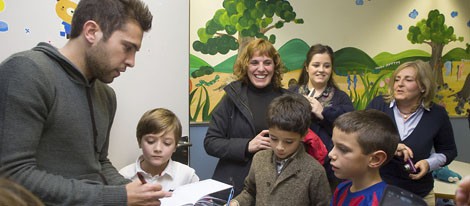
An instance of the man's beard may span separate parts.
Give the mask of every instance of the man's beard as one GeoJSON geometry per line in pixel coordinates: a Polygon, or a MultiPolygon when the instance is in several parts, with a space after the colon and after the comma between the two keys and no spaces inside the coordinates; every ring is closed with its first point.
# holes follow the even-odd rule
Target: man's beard
{"type": "Polygon", "coordinates": [[[107,61],[109,61],[109,56],[102,43],[103,42],[99,42],[96,46],[91,48],[90,50],[86,51],[85,58],[85,64],[88,69],[91,73],[92,79],[97,79],[105,83],[110,83],[115,79],[109,74],[115,70],[110,70],[110,66],[107,61]]]}

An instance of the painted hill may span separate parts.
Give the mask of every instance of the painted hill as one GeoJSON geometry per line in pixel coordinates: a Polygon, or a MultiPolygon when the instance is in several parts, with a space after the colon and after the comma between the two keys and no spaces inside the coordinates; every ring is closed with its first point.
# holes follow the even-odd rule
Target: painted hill
{"type": "MultiPolygon", "coordinates": [[[[371,72],[376,74],[383,70],[393,70],[397,68],[400,63],[413,60],[420,59],[424,61],[429,61],[431,55],[427,52],[422,50],[412,49],[395,54],[384,52],[380,53],[373,58],[363,51],[357,48],[351,47],[346,47],[336,51],[334,63],[335,71],[337,75],[346,76],[349,72],[354,71],[358,73],[371,72]]],[[[278,49],[282,59],[288,71],[300,69],[303,67],[303,63],[310,46],[304,41],[300,39],[292,39],[278,49]]],[[[465,49],[459,48],[454,48],[443,56],[443,61],[457,61],[463,59],[470,59],[470,54],[466,53],[465,49]]],[[[229,73],[233,73],[233,66],[238,55],[233,55],[224,61],[213,67],[215,72],[229,73]]],[[[190,73],[202,66],[211,66],[205,61],[194,55],[190,54],[190,73]]]]}
{"type": "Polygon", "coordinates": [[[303,64],[305,60],[306,56],[306,54],[308,51],[310,47],[307,43],[300,39],[292,39],[282,46],[280,47],[278,51],[281,57],[282,61],[289,72],[290,71],[295,70],[303,68],[303,64]]]}
{"type": "Polygon", "coordinates": [[[411,50],[404,51],[397,54],[393,54],[388,52],[383,52],[377,55],[373,58],[377,65],[384,65],[389,63],[398,61],[402,59],[406,59],[412,57],[425,57],[429,58],[431,55],[427,52],[420,50],[415,49],[411,49],[411,50]]]}
{"type": "Polygon", "coordinates": [[[198,68],[202,66],[210,66],[206,61],[198,57],[191,54],[190,55],[190,60],[189,64],[190,68],[198,68]]]}
{"type": "Polygon", "coordinates": [[[442,61],[459,61],[463,59],[470,59],[470,54],[468,53],[466,53],[465,49],[461,48],[454,48],[444,55],[442,59],[444,60],[442,61]]]}
{"type": "Polygon", "coordinates": [[[371,57],[361,50],[356,48],[350,47],[345,47],[335,52],[334,68],[337,75],[344,76],[348,75],[348,71],[355,71],[358,73],[368,72],[377,73],[381,70],[373,69],[378,67],[374,60],[371,57]]]}
{"type": "Polygon", "coordinates": [[[224,61],[220,63],[214,67],[214,71],[218,72],[227,73],[233,73],[233,65],[234,65],[236,60],[238,56],[239,55],[233,55],[233,56],[224,61]]]}

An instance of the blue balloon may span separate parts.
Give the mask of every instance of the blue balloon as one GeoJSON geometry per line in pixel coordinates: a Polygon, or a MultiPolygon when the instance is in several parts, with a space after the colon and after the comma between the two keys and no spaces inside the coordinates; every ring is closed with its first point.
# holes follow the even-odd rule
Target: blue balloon
{"type": "Polygon", "coordinates": [[[6,22],[0,21],[0,32],[3,32],[8,31],[8,24],[6,22]]]}
{"type": "Polygon", "coordinates": [[[456,11],[452,11],[451,13],[451,17],[454,18],[457,16],[458,16],[458,12],[456,11]]]}
{"type": "Polygon", "coordinates": [[[416,9],[413,9],[412,13],[411,11],[408,16],[413,19],[415,19],[418,15],[419,14],[416,9]]]}

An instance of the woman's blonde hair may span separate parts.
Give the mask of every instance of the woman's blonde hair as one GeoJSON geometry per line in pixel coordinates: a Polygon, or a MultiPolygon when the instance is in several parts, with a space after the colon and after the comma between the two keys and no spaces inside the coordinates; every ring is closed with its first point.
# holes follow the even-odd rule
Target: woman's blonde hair
{"type": "Polygon", "coordinates": [[[248,67],[250,60],[255,54],[262,55],[272,58],[274,62],[274,73],[273,77],[271,81],[274,88],[281,88],[282,86],[281,79],[282,81],[282,74],[284,71],[284,66],[281,60],[279,53],[269,41],[264,39],[256,39],[247,44],[247,45],[239,55],[234,65],[234,74],[237,79],[247,84],[250,81],[248,77],[248,67]]]}
{"type": "Polygon", "coordinates": [[[432,101],[436,93],[436,86],[430,65],[428,63],[421,60],[416,60],[414,61],[406,62],[400,65],[392,74],[390,79],[392,83],[389,83],[388,94],[384,96],[385,102],[390,103],[394,98],[394,89],[395,79],[398,73],[404,69],[409,67],[414,69],[416,72],[416,76],[415,81],[417,82],[418,86],[421,91],[420,96],[420,100],[416,106],[417,108],[422,101],[425,108],[429,108],[432,104],[432,101]]]}

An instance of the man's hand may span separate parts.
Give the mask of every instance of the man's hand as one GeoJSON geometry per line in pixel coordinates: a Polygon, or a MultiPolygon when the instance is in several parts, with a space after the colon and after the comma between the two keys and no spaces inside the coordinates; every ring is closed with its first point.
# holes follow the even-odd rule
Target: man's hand
{"type": "Polygon", "coordinates": [[[160,198],[169,197],[173,193],[169,192],[163,191],[160,184],[142,184],[138,179],[126,185],[127,196],[128,204],[130,206],[160,206],[160,198]]]}

